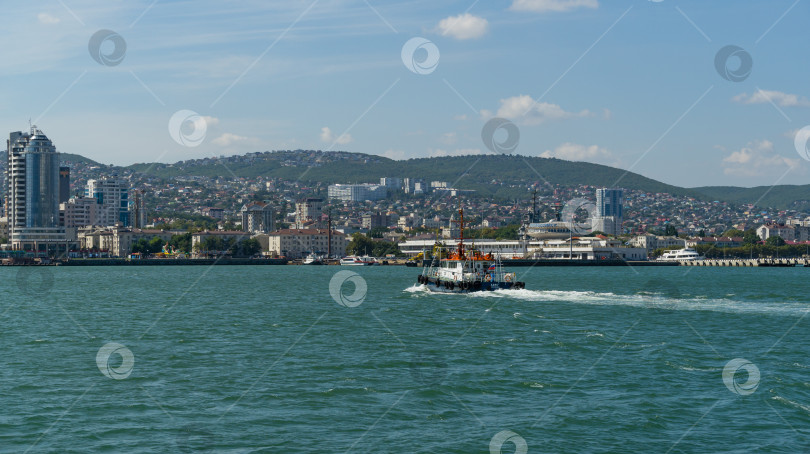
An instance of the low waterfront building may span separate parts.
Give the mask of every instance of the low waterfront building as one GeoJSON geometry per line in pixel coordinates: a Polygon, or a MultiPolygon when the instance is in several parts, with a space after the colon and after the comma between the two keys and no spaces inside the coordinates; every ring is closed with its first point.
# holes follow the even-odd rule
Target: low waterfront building
{"type": "Polygon", "coordinates": [[[582,237],[569,240],[550,240],[534,250],[530,249],[533,253],[532,257],[539,259],[563,259],[586,260],[616,260],[639,261],[647,260],[648,256],[646,248],[634,247],[627,247],[620,240],[596,237],[582,237]]]}
{"type": "Polygon", "coordinates": [[[132,246],[137,242],[142,239],[149,241],[156,237],[160,238],[164,243],[169,241],[173,235],[184,232],[175,231],[135,229],[119,227],[112,228],[90,228],[80,229],[77,234],[77,240],[81,249],[89,253],[104,253],[111,257],[127,257],[132,251],[132,246]]]}
{"type": "Polygon", "coordinates": [[[778,236],[787,241],[796,241],[795,228],[791,225],[766,224],[759,227],[756,231],[761,240],[765,241],[770,237],[778,236]]]}
{"type": "MultiPolygon", "coordinates": [[[[606,260],[610,259],[629,260],[647,260],[646,248],[626,247],[620,240],[596,237],[575,237],[570,243],[568,239],[560,240],[534,240],[530,241],[516,240],[503,240],[481,239],[464,241],[468,248],[474,248],[485,254],[491,254],[505,259],[520,258],[553,259],[606,260]]],[[[432,239],[421,239],[417,240],[408,240],[399,243],[400,250],[407,255],[412,257],[424,251],[430,252],[438,240],[432,239]]],[[[438,242],[447,248],[455,248],[458,242],[456,239],[440,238],[438,242]]]]}
{"type": "MultiPolygon", "coordinates": [[[[282,256],[292,259],[302,258],[311,253],[326,255],[329,251],[329,232],[325,229],[283,229],[268,234],[268,245],[266,251],[269,255],[282,256]]],[[[345,255],[351,238],[334,229],[331,234],[331,256],[336,257],[345,255]]]]}
{"type": "Polygon", "coordinates": [[[646,249],[648,255],[652,253],[655,249],[677,247],[687,247],[686,239],[670,236],[659,236],[648,234],[646,235],[639,235],[635,237],[628,242],[628,246],[633,247],[646,249]]]}
{"type": "Polygon", "coordinates": [[[720,248],[730,248],[743,246],[744,242],[743,237],[698,237],[689,239],[686,242],[686,247],[693,248],[698,245],[707,244],[720,248]]]}

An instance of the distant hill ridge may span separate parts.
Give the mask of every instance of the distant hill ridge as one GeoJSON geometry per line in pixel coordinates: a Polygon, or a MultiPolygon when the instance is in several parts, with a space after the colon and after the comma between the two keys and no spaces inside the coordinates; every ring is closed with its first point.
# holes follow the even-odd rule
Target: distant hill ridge
{"type": "MultiPolygon", "coordinates": [[[[381,156],[341,151],[292,150],[286,151],[259,152],[227,157],[194,159],[171,164],[157,163],[134,164],[123,169],[168,179],[180,176],[233,177],[257,177],[280,178],[305,182],[342,183],[378,182],[381,177],[409,177],[433,181],[445,181],[459,189],[474,189],[482,194],[498,198],[526,197],[526,186],[533,183],[558,185],[585,185],[607,187],[619,187],[654,193],[666,193],[706,200],[718,200],[741,204],[755,204],[759,207],[805,210],[810,209],[810,185],[787,185],[747,188],[727,186],[715,186],[684,188],[663,183],[632,172],[599,164],[517,155],[475,155],[444,157],[416,158],[398,161],[381,156]]],[[[105,166],[82,156],[63,153],[62,161],[105,166]]]]}

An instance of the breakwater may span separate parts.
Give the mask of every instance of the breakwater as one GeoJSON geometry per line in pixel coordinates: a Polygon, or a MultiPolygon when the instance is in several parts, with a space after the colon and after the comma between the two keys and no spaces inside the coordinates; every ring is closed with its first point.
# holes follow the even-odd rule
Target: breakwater
{"type": "Polygon", "coordinates": [[[187,266],[192,265],[203,266],[254,265],[283,265],[287,264],[287,259],[244,259],[233,258],[229,259],[73,259],[53,262],[60,266],[187,266]]]}

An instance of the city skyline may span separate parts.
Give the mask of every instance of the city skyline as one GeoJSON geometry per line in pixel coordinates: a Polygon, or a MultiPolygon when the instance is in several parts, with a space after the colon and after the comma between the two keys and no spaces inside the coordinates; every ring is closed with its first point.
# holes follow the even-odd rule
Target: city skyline
{"type": "MultiPolygon", "coordinates": [[[[550,0],[520,0],[494,3],[409,1],[394,5],[347,1],[270,3],[254,2],[225,6],[212,2],[137,2],[99,7],[91,2],[76,0],[58,4],[13,6],[9,13],[21,19],[10,24],[17,46],[2,49],[5,104],[29,106],[29,112],[4,112],[0,117],[7,130],[19,130],[23,114],[58,138],[60,152],[79,154],[103,163],[173,162],[204,157],[283,149],[343,150],[401,159],[444,155],[490,153],[480,136],[483,125],[494,115],[513,121],[520,131],[516,154],[595,162],[625,169],[678,186],[803,184],[810,165],[795,147],[794,133],[810,123],[810,96],[802,79],[810,64],[802,56],[803,20],[810,6],[792,1],[738,5],[733,9],[696,2],[618,2],[550,0]],[[407,67],[402,48],[419,36],[436,47],[435,67],[407,67]],[[738,45],[751,60],[750,72],[735,77],[733,62],[722,75],[715,61],[727,45],[738,45]],[[172,122],[203,121],[205,134],[170,132],[172,122]],[[87,140],[102,133],[115,140],[87,140]]],[[[416,62],[435,48],[416,42],[416,62]]]]}

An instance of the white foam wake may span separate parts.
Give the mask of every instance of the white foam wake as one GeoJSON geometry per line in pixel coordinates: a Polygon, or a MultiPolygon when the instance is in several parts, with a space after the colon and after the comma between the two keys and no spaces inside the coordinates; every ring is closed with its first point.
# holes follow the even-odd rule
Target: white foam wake
{"type": "MultiPolygon", "coordinates": [[[[810,304],[792,301],[749,301],[727,297],[719,298],[704,298],[674,297],[657,294],[635,294],[625,295],[608,292],[553,290],[510,289],[459,294],[453,294],[469,298],[505,298],[528,302],[565,302],[579,304],[601,306],[625,306],[655,309],[695,311],[711,311],[733,313],[744,313],[794,316],[810,312],[810,304]]],[[[411,293],[433,294],[423,285],[415,285],[404,290],[411,293]]]]}

